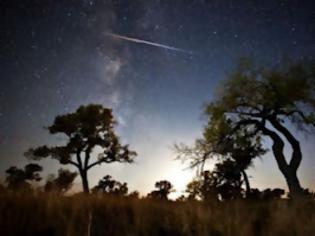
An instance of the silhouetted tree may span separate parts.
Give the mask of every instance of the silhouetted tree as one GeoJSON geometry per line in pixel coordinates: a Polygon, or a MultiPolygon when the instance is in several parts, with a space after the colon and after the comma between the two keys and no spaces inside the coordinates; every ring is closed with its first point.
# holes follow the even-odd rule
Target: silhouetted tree
{"type": "Polygon", "coordinates": [[[60,193],[64,193],[66,192],[72,187],[74,179],[77,177],[78,173],[76,172],[72,172],[66,169],[62,169],[62,168],[58,170],[58,175],[55,179],[54,176],[51,176],[51,179],[47,181],[44,187],[45,191],[47,192],[51,192],[51,191],[60,193]]]}
{"type": "Polygon", "coordinates": [[[307,188],[305,189],[304,190],[304,194],[309,197],[315,197],[315,192],[307,188]]]}
{"type": "Polygon", "coordinates": [[[6,179],[7,187],[9,190],[20,191],[18,190],[27,191],[31,191],[31,182],[37,182],[41,180],[41,178],[39,172],[43,171],[42,170],[42,168],[39,164],[30,163],[23,168],[25,169],[20,169],[14,166],[6,170],[6,179]]]}
{"type": "Polygon", "coordinates": [[[238,132],[228,133],[224,137],[220,137],[220,144],[221,148],[220,153],[224,161],[222,164],[230,164],[229,168],[231,173],[233,167],[233,170],[234,175],[237,175],[241,174],[242,178],[242,183],[245,183],[246,195],[249,195],[251,191],[249,180],[246,171],[252,164],[254,158],[259,157],[265,154],[266,150],[262,148],[260,136],[257,136],[255,132],[254,133],[245,129],[241,130],[241,128],[238,132]]]}
{"type": "Polygon", "coordinates": [[[135,199],[139,199],[140,197],[140,193],[137,191],[132,191],[134,192],[130,192],[128,195],[129,198],[135,199]]]}
{"type": "Polygon", "coordinates": [[[58,116],[55,118],[54,122],[48,129],[51,134],[62,134],[67,137],[67,141],[64,145],[48,147],[49,146],[43,146],[29,149],[25,154],[29,158],[36,160],[43,158],[50,157],[58,160],[61,165],[71,165],[77,168],[81,178],[84,192],[89,194],[88,171],[93,167],[104,163],[121,162],[125,162],[129,163],[133,162],[133,157],[137,154],[133,151],[129,151],[128,145],[121,145],[118,137],[114,131],[114,126],[116,123],[114,120],[111,109],[105,108],[100,105],[80,106],[74,113],[58,116]],[[91,155],[96,148],[99,152],[98,155],[91,155]],[[97,159],[92,162],[93,156],[97,156],[97,159]]]}
{"type": "Polygon", "coordinates": [[[191,182],[187,185],[186,192],[188,195],[188,199],[200,199],[207,202],[220,199],[225,200],[230,200],[240,198],[242,197],[242,191],[241,184],[242,186],[241,174],[235,166],[237,164],[233,161],[227,159],[221,163],[217,163],[212,171],[203,171],[201,175],[196,178],[191,182]]]}
{"type": "Polygon", "coordinates": [[[260,135],[269,137],[273,141],[272,149],[279,168],[286,180],[292,197],[300,195],[304,192],[297,177],[297,171],[300,165],[302,158],[302,154],[299,142],[292,131],[289,130],[288,124],[297,125],[302,131],[304,127],[315,125],[315,117],[313,112],[315,107],[315,81],[314,64],[304,63],[297,63],[279,66],[276,68],[256,68],[246,60],[231,74],[229,80],[224,83],[221,92],[215,101],[208,105],[207,110],[210,119],[214,119],[221,116],[229,117],[232,122],[232,126],[234,131],[245,128],[250,128],[260,135]],[[283,135],[292,148],[292,154],[288,163],[285,157],[284,148],[285,142],[281,135],[283,135]]]}
{"type": "Polygon", "coordinates": [[[271,189],[267,188],[269,189],[262,190],[264,191],[260,191],[257,189],[253,189],[251,193],[248,197],[249,199],[253,199],[257,201],[258,200],[263,200],[267,201],[279,199],[281,198],[281,196],[285,194],[285,192],[284,190],[279,188],[271,189]]]}
{"type": "Polygon", "coordinates": [[[267,68],[256,68],[247,60],[243,60],[237,68],[229,75],[229,79],[224,82],[216,99],[216,100],[207,105],[206,112],[209,118],[209,126],[204,129],[209,133],[211,138],[213,132],[218,132],[227,133],[231,135],[244,129],[262,137],[265,136],[271,139],[272,143],[272,150],[279,169],[284,176],[288,185],[291,197],[296,197],[304,194],[297,176],[297,171],[300,165],[302,158],[300,143],[290,128],[295,125],[305,132],[307,127],[313,127],[315,123],[315,117],[314,113],[315,103],[315,69],[313,62],[281,63],[277,67],[267,68]],[[222,120],[229,120],[232,133],[226,132],[226,130],[219,131],[212,124],[220,122],[222,120]],[[284,148],[286,140],[292,149],[292,153],[290,157],[285,157],[284,148]]]}
{"type": "Polygon", "coordinates": [[[242,188],[241,171],[239,170],[238,163],[232,160],[228,159],[221,163],[217,163],[212,173],[212,178],[216,181],[214,181],[216,184],[215,189],[216,187],[218,193],[223,200],[230,200],[240,198],[242,197],[242,188]]]}
{"type": "Polygon", "coordinates": [[[216,199],[217,197],[217,193],[216,184],[214,184],[215,179],[211,177],[213,176],[212,175],[210,171],[203,171],[203,172],[187,184],[185,192],[188,194],[187,199],[188,200],[197,200],[208,201],[211,199],[216,199]]]}
{"type": "Polygon", "coordinates": [[[186,197],[184,196],[186,195],[180,195],[180,196],[176,198],[176,202],[185,202],[186,200],[190,200],[186,197]]]}
{"type": "Polygon", "coordinates": [[[271,200],[280,199],[283,194],[284,196],[285,191],[284,190],[279,188],[274,188],[276,189],[267,189],[262,192],[263,196],[263,200],[271,200]]]}
{"type": "Polygon", "coordinates": [[[157,190],[155,190],[148,194],[148,197],[152,198],[157,199],[167,200],[168,199],[168,195],[172,192],[176,190],[173,189],[173,185],[168,181],[166,180],[162,180],[155,183],[155,188],[159,189],[157,190]]]}
{"type": "Polygon", "coordinates": [[[121,196],[125,196],[128,192],[128,190],[127,183],[120,183],[119,181],[113,180],[111,176],[109,175],[107,175],[101,179],[98,183],[98,185],[93,188],[93,193],[100,193],[114,195],[121,196]]]}
{"type": "Polygon", "coordinates": [[[188,200],[196,200],[203,199],[203,194],[201,192],[202,185],[203,183],[202,179],[198,179],[196,178],[189,182],[186,187],[185,192],[186,193],[188,194],[187,199],[188,200]]]}
{"type": "MultiPolygon", "coordinates": [[[[240,129],[236,132],[232,132],[231,121],[223,116],[210,120],[204,130],[203,138],[196,140],[194,148],[183,144],[175,146],[178,154],[178,158],[184,161],[188,159],[190,160],[190,167],[201,167],[199,173],[203,171],[204,167],[206,161],[215,157],[219,160],[219,164],[217,166],[215,172],[227,174],[226,170],[224,171],[223,167],[227,168],[227,164],[230,167],[229,174],[234,173],[243,177],[241,183],[245,183],[246,190],[246,194],[250,194],[250,186],[247,174],[246,173],[246,169],[251,165],[254,158],[260,156],[266,152],[262,147],[260,138],[256,133],[249,129],[240,129]],[[234,168],[233,173],[231,168],[234,168]]],[[[223,186],[227,188],[227,184],[223,186]]]]}

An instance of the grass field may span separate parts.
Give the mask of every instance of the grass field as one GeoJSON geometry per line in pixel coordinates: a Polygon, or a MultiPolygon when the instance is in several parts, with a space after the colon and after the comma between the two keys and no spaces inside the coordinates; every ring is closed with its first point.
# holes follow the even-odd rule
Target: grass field
{"type": "Polygon", "coordinates": [[[279,236],[296,235],[314,235],[315,229],[315,201],[311,199],[298,203],[294,203],[283,200],[272,202],[254,202],[236,201],[224,203],[214,203],[206,205],[200,202],[185,202],[157,201],[146,199],[118,198],[110,197],[82,196],[61,197],[50,194],[34,196],[6,194],[0,194],[0,213],[1,235],[31,235],[61,235],[69,236],[90,235],[122,235],[135,236],[148,235],[153,236],[172,235],[196,235],[201,236],[238,235],[242,236],[253,235],[275,235],[279,236]]]}

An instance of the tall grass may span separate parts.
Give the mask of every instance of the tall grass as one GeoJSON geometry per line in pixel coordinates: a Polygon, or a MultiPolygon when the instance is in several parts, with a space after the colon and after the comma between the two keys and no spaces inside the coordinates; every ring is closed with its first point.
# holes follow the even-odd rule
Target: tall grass
{"type": "Polygon", "coordinates": [[[0,235],[15,235],[28,236],[43,235],[78,236],[82,235],[141,236],[147,235],[154,236],[198,235],[202,236],[237,235],[245,236],[252,235],[315,235],[315,201],[310,199],[295,203],[284,200],[272,202],[253,202],[237,201],[221,203],[204,204],[200,202],[183,202],[157,201],[146,199],[140,199],[109,197],[85,196],[79,195],[67,197],[61,197],[53,194],[21,195],[4,193],[0,195],[0,235]]]}

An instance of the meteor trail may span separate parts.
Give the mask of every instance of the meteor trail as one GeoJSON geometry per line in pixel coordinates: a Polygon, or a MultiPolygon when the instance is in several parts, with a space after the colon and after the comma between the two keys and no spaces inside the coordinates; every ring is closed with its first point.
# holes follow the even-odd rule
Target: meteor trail
{"type": "Polygon", "coordinates": [[[163,48],[169,50],[177,51],[180,52],[189,54],[193,54],[192,53],[191,51],[187,51],[183,49],[170,46],[162,44],[149,41],[125,36],[112,33],[105,33],[105,35],[118,39],[126,40],[132,42],[144,44],[153,46],[163,48]]]}

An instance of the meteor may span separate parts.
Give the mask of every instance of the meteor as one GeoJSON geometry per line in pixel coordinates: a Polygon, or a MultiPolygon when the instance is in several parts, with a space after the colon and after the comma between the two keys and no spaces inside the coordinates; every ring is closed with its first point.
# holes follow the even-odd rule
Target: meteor
{"type": "Polygon", "coordinates": [[[143,40],[135,38],[125,36],[117,34],[111,33],[105,33],[105,35],[118,39],[120,39],[128,41],[137,43],[144,44],[157,47],[164,48],[164,49],[176,51],[189,54],[192,54],[192,52],[183,49],[170,46],[158,43],[145,40],[143,40]]]}

